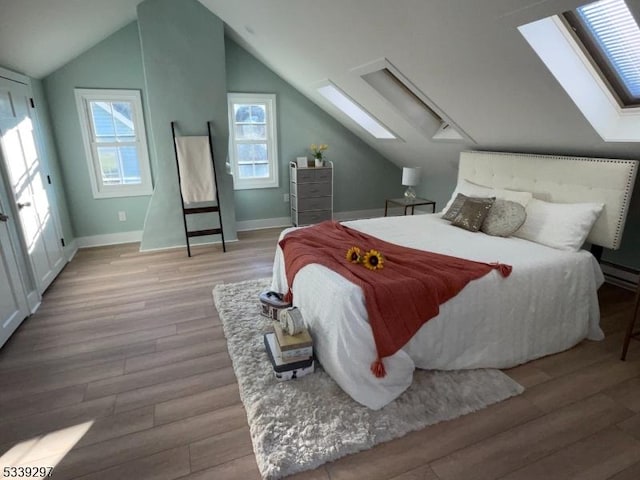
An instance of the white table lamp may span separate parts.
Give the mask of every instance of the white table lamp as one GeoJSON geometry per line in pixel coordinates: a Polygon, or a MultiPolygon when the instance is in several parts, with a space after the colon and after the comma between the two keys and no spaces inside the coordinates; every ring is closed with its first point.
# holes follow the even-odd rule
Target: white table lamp
{"type": "Polygon", "coordinates": [[[402,181],[402,185],[408,187],[404,194],[405,199],[410,200],[414,200],[416,197],[416,193],[413,187],[419,184],[420,176],[420,167],[404,167],[403,170],[402,181]]]}

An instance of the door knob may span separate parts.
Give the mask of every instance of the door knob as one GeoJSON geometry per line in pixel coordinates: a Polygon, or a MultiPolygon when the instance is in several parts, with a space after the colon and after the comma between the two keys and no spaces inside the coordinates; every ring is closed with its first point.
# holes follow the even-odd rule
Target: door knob
{"type": "Polygon", "coordinates": [[[31,206],[31,202],[25,202],[23,203],[17,203],[17,206],[19,210],[20,210],[26,207],[30,207],[31,206]]]}
{"type": "Polygon", "coordinates": [[[6,215],[2,213],[0,213],[0,222],[7,222],[9,220],[9,216],[6,215]]]}

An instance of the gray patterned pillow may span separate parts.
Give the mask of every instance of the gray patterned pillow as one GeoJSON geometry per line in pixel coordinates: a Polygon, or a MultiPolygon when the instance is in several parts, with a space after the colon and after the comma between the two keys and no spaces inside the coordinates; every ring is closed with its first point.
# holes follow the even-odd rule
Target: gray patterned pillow
{"type": "Polygon", "coordinates": [[[526,212],[524,207],[518,203],[510,201],[497,199],[481,225],[481,231],[489,235],[496,236],[506,237],[510,236],[518,230],[524,223],[526,219],[526,212]]]}
{"type": "Polygon", "coordinates": [[[494,202],[494,199],[490,198],[467,198],[461,208],[459,212],[452,222],[452,225],[460,227],[472,232],[476,232],[480,229],[494,202]]]}
{"type": "Polygon", "coordinates": [[[446,220],[451,221],[457,216],[461,208],[465,201],[468,197],[464,194],[458,193],[456,197],[447,211],[443,214],[442,218],[446,220]]]}
{"type": "Polygon", "coordinates": [[[443,214],[442,218],[449,221],[453,221],[456,217],[460,211],[466,200],[471,199],[471,200],[487,202],[492,204],[496,197],[469,197],[463,194],[458,193],[456,197],[447,211],[443,214]]]}

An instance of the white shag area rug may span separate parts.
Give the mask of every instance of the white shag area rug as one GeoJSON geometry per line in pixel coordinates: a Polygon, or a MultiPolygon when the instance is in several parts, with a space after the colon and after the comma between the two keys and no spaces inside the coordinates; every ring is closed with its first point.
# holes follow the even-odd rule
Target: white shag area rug
{"type": "Polygon", "coordinates": [[[274,479],[311,469],[349,454],[368,449],[379,443],[391,440],[433,424],[473,412],[523,392],[524,388],[499,370],[487,369],[460,371],[415,371],[413,384],[397,399],[378,411],[373,411],[361,405],[348,396],[316,362],[316,372],[296,380],[279,382],[275,378],[264,347],[263,334],[272,330],[271,321],[260,315],[258,295],[270,286],[269,278],[229,284],[218,284],[213,291],[214,301],[222,322],[234,370],[238,380],[241,398],[246,410],[257,464],[264,478],[274,479]]]}

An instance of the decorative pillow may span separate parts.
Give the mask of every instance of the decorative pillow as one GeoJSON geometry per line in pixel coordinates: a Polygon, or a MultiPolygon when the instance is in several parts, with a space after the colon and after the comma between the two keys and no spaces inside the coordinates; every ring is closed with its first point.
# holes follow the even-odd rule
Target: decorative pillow
{"type": "Polygon", "coordinates": [[[453,193],[451,198],[443,210],[443,212],[447,212],[455,200],[457,194],[461,193],[467,196],[474,197],[494,197],[500,199],[512,201],[520,204],[526,208],[527,204],[533,197],[532,193],[498,188],[494,188],[476,184],[462,178],[458,183],[453,193]]]}
{"type": "Polygon", "coordinates": [[[494,203],[494,199],[488,198],[479,199],[473,198],[467,198],[465,201],[456,217],[452,220],[452,225],[454,225],[472,232],[477,232],[480,228],[489,211],[494,203]]]}
{"type": "Polygon", "coordinates": [[[458,193],[455,199],[450,206],[445,212],[442,218],[446,220],[451,221],[457,216],[461,208],[465,202],[469,197],[463,194],[458,193]]]}
{"type": "Polygon", "coordinates": [[[515,232],[514,236],[562,250],[578,251],[584,243],[593,225],[604,208],[604,204],[596,203],[576,203],[566,204],[546,202],[538,199],[533,199],[526,208],[527,216],[526,220],[520,229],[515,232]]]}
{"type": "Polygon", "coordinates": [[[496,199],[492,207],[488,213],[481,227],[481,231],[489,235],[495,236],[508,237],[515,233],[524,223],[527,217],[525,209],[522,205],[516,202],[500,199],[496,199]]]}

